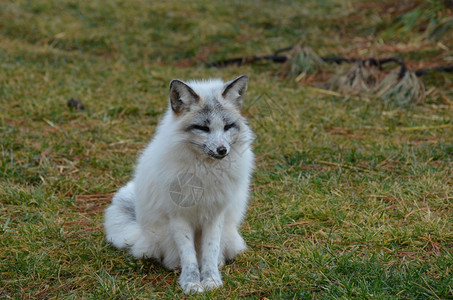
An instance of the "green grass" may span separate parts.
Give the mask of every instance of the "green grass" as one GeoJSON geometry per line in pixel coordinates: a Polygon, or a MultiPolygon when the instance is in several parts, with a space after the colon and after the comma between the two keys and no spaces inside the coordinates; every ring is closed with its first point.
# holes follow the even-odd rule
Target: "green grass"
{"type": "Polygon", "coordinates": [[[254,146],[257,158],[249,209],[241,231],[249,246],[249,250],[223,269],[224,287],[193,298],[325,298],[402,299],[451,298],[453,294],[453,162],[453,76],[443,72],[423,77],[428,93],[425,104],[404,108],[375,99],[334,95],[279,76],[281,65],[268,63],[219,69],[207,68],[206,64],[223,58],[267,53],[300,42],[323,55],[374,56],[399,55],[415,67],[447,64],[452,56],[453,43],[448,32],[452,11],[439,1],[429,1],[420,6],[400,4],[392,8],[391,1],[259,1],[247,2],[193,1],[184,5],[177,1],[63,1],[41,0],[37,1],[3,1],[0,11],[0,298],[12,299],[85,298],[185,298],[174,274],[149,261],[137,261],[105,242],[102,223],[103,212],[114,192],[130,179],[137,155],[149,140],[167,105],[168,83],[173,78],[189,79],[216,76],[226,80],[247,73],[251,78],[244,110],[257,136],[254,146]],[[70,98],[80,99],[87,108],[83,111],[71,110],[65,105],[70,98]]]}

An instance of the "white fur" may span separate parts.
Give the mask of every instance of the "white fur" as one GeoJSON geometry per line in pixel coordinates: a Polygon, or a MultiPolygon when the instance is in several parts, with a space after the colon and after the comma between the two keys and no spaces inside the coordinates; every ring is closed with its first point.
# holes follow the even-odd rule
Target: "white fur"
{"type": "MultiPolygon", "coordinates": [[[[216,288],[223,285],[218,267],[223,265],[225,260],[230,260],[247,248],[238,231],[246,210],[250,177],[254,164],[254,157],[251,149],[252,133],[245,121],[231,102],[240,95],[234,86],[226,97],[222,97],[222,92],[228,84],[218,80],[194,81],[186,83],[201,97],[193,109],[211,103],[214,99],[221,103],[223,109],[239,115],[240,131],[236,140],[230,142],[228,155],[222,159],[215,159],[187,144],[188,133],[180,129],[184,122],[191,121],[184,118],[186,113],[176,114],[170,106],[159,126],[153,139],[140,156],[133,180],[116,193],[105,214],[105,228],[108,241],[118,248],[127,248],[135,258],[153,258],[161,261],[164,266],[170,269],[181,267],[179,282],[185,293],[199,292],[216,288]],[[202,184],[203,194],[198,198],[196,204],[184,207],[174,202],[170,195],[171,185],[180,174],[195,174],[202,184]]],[[[217,111],[211,123],[212,128],[211,133],[194,132],[212,143],[214,134],[223,143],[229,139],[226,131],[223,135],[217,111]]],[[[182,92],[181,97],[191,97],[182,92]]]]}

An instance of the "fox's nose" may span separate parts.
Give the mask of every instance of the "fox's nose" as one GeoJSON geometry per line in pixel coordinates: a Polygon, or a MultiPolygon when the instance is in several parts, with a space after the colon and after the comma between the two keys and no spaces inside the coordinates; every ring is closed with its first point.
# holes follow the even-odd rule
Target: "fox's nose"
{"type": "Polygon", "coordinates": [[[223,156],[225,156],[227,154],[227,150],[226,147],[222,146],[219,146],[216,150],[218,155],[223,156]]]}

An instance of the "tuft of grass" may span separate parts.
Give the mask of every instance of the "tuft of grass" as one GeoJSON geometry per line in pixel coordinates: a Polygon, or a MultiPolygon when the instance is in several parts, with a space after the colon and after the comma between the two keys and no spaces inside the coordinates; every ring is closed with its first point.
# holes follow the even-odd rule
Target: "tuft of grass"
{"type": "Polygon", "coordinates": [[[384,31],[381,37],[385,39],[395,37],[404,38],[411,37],[417,39],[439,40],[441,41],[449,39],[448,36],[453,27],[452,5],[449,1],[432,0],[428,1],[411,3],[403,3],[399,8],[401,10],[387,30],[384,31]],[[418,35],[414,33],[418,31],[418,35]]]}
{"type": "Polygon", "coordinates": [[[424,104],[403,108],[393,101],[380,101],[359,95],[345,96],[289,80],[278,80],[282,66],[267,64],[217,69],[204,67],[207,63],[224,58],[266,53],[297,43],[308,46],[321,55],[380,56],[397,55],[408,61],[409,68],[448,63],[453,45],[447,34],[451,8],[439,9],[441,1],[428,1],[408,7],[388,1],[330,1],[276,2],[166,1],[161,3],[140,0],[122,1],[5,1],[0,8],[0,287],[1,299],[34,298],[185,298],[177,283],[178,273],[169,272],[151,261],[134,259],[105,242],[103,230],[103,212],[115,191],[130,179],[137,155],[150,139],[167,105],[168,82],[173,78],[182,79],[216,77],[228,79],[240,74],[250,74],[250,86],[243,110],[256,134],[254,149],[257,159],[248,214],[241,230],[250,249],[222,270],[225,287],[193,298],[363,298],[444,299],[452,296],[453,198],[453,90],[451,74],[439,73],[425,75],[426,99],[424,104]],[[66,104],[71,98],[83,102],[85,110],[70,109],[66,104]],[[417,29],[427,21],[430,25],[424,30],[417,29]]]}

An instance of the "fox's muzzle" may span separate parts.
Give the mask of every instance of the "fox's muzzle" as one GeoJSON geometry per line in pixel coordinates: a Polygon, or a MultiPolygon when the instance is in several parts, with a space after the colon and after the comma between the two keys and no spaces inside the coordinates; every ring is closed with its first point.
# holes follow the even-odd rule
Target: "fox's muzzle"
{"type": "Polygon", "coordinates": [[[225,157],[229,154],[229,150],[227,147],[223,146],[218,146],[215,150],[211,150],[209,147],[205,146],[204,148],[205,152],[206,153],[210,156],[216,159],[221,159],[225,157]]]}

